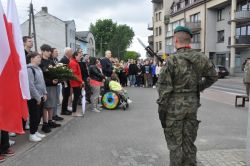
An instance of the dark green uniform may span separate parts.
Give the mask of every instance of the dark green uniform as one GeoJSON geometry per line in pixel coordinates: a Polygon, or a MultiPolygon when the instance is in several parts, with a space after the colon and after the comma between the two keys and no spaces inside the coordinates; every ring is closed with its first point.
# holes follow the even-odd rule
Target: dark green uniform
{"type": "Polygon", "coordinates": [[[196,157],[197,149],[194,143],[196,139],[199,122],[197,119],[197,111],[200,104],[200,92],[207,88],[217,81],[217,75],[214,66],[204,54],[193,50],[189,48],[180,48],[175,55],[171,55],[168,59],[165,66],[161,70],[158,82],[158,87],[159,99],[156,101],[159,105],[159,115],[164,132],[170,154],[170,166],[196,166],[196,157]]]}

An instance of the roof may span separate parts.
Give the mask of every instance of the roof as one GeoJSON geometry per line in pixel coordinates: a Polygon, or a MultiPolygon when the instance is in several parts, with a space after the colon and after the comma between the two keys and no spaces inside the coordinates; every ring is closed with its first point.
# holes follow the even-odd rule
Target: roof
{"type": "Polygon", "coordinates": [[[87,31],[80,31],[80,32],[76,32],[76,39],[77,39],[83,42],[88,43],[87,40],[87,35],[85,34],[87,34],[89,33],[84,34],[86,33],[81,33],[84,32],[89,32],[87,31]],[[85,38],[85,36],[86,36],[86,37],[85,38]]]}
{"type": "MultiPolygon", "coordinates": [[[[40,15],[44,14],[48,15],[58,20],[61,20],[59,21],[66,23],[64,24],[69,24],[73,22],[75,23],[75,21],[73,20],[68,21],[64,21],[55,16],[50,14],[51,13],[45,12],[42,10],[38,12],[34,15],[35,17],[40,14],[42,14],[40,15]]],[[[21,24],[23,24],[29,20],[28,18],[27,20],[26,20],[21,24]]]]}
{"type": "Polygon", "coordinates": [[[77,34],[75,35],[77,35],[83,38],[87,38],[89,33],[92,33],[89,31],[79,31],[75,33],[77,34]]]}

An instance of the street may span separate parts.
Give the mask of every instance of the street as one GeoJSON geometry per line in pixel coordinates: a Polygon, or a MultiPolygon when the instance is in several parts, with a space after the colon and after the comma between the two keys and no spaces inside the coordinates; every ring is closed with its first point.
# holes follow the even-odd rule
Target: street
{"type": "MultiPolygon", "coordinates": [[[[8,160],[0,165],[17,166],[52,166],[56,165],[65,166],[167,166],[169,161],[169,155],[163,133],[158,118],[156,99],[157,95],[156,89],[144,88],[127,88],[133,102],[127,111],[119,110],[110,111],[104,110],[100,113],[87,111],[84,118],[78,117],[71,120],[65,125],[55,131],[40,143],[8,160]]],[[[199,109],[198,118],[201,122],[196,143],[198,147],[198,156],[199,166],[214,165],[214,166],[227,165],[244,165],[244,151],[246,144],[247,112],[247,108],[235,108],[233,102],[231,105],[229,100],[234,98],[232,94],[216,90],[212,88],[204,92],[201,99],[202,107],[199,109]],[[231,98],[227,98],[231,95],[231,98]]]]}

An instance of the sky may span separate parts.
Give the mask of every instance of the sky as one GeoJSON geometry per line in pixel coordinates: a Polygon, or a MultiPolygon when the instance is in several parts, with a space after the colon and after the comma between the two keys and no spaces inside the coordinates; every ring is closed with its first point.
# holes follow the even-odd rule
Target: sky
{"type": "MultiPolygon", "coordinates": [[[[65,21],[74,19],[76,24],[76,31],[85,31],[89,30],[90,23],[95,23],[99,19],[111,19],[118,24],[126,24],[131,27],[132,27],[135,33],[135,36],[132,44],[128,50],[138,51],[145,58],[145,51],[143,47],[139,44],[136,38],[140,38],[148,46],[147,40],[148,36],[152,34],[152,31],[147,30],[148,24],[151,24],[152,20],[152,4],[150,0],[33,0],[34,9],[34,13],[40,11],[42,6],[47,6],[49,13],[65,21]]],[[[21,23],[28,19],[28,8],[31,1],[29,0],[16,0],[16,3],[18,11],[20,22],[21,23]]],[[[7,0],[1,0],[3,6],[6,10],[7,0]]]]}

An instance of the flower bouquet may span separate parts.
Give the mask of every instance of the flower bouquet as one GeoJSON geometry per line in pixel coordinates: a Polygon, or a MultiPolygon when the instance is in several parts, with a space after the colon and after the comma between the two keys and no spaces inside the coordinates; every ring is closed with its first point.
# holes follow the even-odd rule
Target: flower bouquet
{"type": "Polygon", "coordinates": [[[54,66],[50,65],[48,68],[48,74],[51,79],[58,79],[60,83],[61,82],[71,80],[78,80],[76,76],[74,74],[72,70],[67,67],[67,65],[60,63],[59,63],[54,66]]]}

